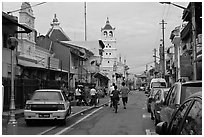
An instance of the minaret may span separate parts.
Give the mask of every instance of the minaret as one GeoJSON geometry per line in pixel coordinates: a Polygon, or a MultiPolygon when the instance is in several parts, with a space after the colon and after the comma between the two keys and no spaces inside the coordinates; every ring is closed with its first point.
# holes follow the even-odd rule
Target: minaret
{"type": "Polygon", "coordinates": [[[31,29],[33,29],[33,32],[27,34],[23,34],[19,35],[21,38],[29,40],[30,42],[34,42],[35,40],[35,31],[34,29],[35,25],[34,27],[35,18],[33,12],[33,11],[29,2],[23,2],[21,6],[21,9],[19,13],[19,22],[20,24],[24,24],[30,28],[31,29]]]}
{"type": "Polygon", "coordinates": [[[101,71],[107,75],[110,80],[109,83],[109,85],[116,82],[115,72],[118,70],[116,70],[117,68],[116,64],[117,60],[117,50],[116,43],[115,32],[115,28],[110,25],[110,22],[108,16],[106,22],[105,27],[101,28],[101,38],[105,46],[103,54],[102,65],[101,71]]]}
{"type": "MultiPolygon", "coordinates": [[[[35,61],[35,44],[36,46],[35,40],[36,30],[34,28],[35,17],[34,16],[33,11],[29,2],[22,2],[21,8],[19,14],[19,23],[25,25],[31,29],[32,29],[32,32],[28,33],[20,33],[18,34],[18,38],[20,41],[18,45],[18,52],[21,54],[18,56],[25,56],[27,58],[34,59],[35,61]]],[[[21,27],[20,29],[19,27],[19,31],[22,31],[21,27]]]]}
{"type": "Polygon", "coordinates": [[[108,72],[113,71],[113,68],[114,64],[117,60],[117,52],[116,43],[115,32],[115,28],[113,28],[110,24],[109,18],[107,16],[107,20],[105,25],[102,29],[101,27],[101,34],[102,40],[105,45],[104,52],[103,52],[102,69],[103,71],[108,72]]]}

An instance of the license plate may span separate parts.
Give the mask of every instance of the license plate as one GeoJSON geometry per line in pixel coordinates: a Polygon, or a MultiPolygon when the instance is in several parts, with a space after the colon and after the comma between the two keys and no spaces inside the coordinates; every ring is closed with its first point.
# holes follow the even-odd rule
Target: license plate
{"type": "Polygon", "coordinates": [[[39,114],[39,118],[49,118],[50,116],[50,114],[39,114]]]}

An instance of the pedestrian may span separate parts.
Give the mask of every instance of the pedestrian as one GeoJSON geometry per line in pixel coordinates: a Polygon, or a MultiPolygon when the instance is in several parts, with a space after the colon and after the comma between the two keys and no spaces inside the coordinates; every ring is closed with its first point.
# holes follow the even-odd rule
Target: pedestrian
{"type": "Polygon", "coordinates": [[[109,89],[110,102],[110,107],[112,107],[113,103],[113,102],[112,95],[113,97],[112,91],[114,90],[115,84],[116,83],[112,83],[112,85],[109,89]]]}
{"type": "Polygon", "coordinates": [[[126,109],[126,105],[128,101],[128,95],[130,91],[129,89],[125,84],[125,82],[122,82],[122,86],[120,92],[121,90],[121,95],[124,108],[125,109],[126,109]]]}
{"type": "Polygon", "coordinates": [[[77,101],[77,105],[80,105],[81,103],[81,92],[82,92],[80,88],[80,85],[77,85],[77,87],[75,91],[75,100],[77,101]]]}
{"type": "Polygon", "coordinates": [[[115,109],[115,113],[117,113],[118,105],[120,92],[121,91],[117,90],[117,86],[115,84],[114,89],[112,92],[113,97],[112,95],[113,106],[115,109]]]}
{"type": "Polygon", "coordinates": [[[82,100],[84,104],[82,105],[88,106],[88,104],[86,100],[86,95],[85,90],[83,86],[81,86],[81,102],[82,100]]]}
{"type": "Polygon", "coordinates": [[[89,104],[96,106],[96,97],[97,93],[95,87],[96,86],[92,86],[90,90],[91,99],[91,103],[89,104]]]}

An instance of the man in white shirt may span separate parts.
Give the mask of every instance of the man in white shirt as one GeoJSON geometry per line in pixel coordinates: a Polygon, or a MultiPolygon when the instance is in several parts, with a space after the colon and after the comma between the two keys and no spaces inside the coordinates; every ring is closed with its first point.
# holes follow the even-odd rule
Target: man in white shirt
{"type": "Polygon", "coordinates": [[[81,105],[81,90],[79,85],[78,85],[75,91],[75,99],[78,100],[77,102],[79,106],[80,103],[81,105]]]}
{"type": "Polygon", "coordinates": [[[91,91],[90,89],[91,101],[91,105],[95,105],[96,107],[96,96],[97,92],[96,91],[95,86],[92,86],[91,91]]]}
{"type": "Polygon", "coordinates": [[[114,82],[111,87],[109,89],[110,102],[110,107],[112,107],[113,103],[113,102],[112,95],[113,97],[112,91],[114,90],[115,84],[114,82]]]}

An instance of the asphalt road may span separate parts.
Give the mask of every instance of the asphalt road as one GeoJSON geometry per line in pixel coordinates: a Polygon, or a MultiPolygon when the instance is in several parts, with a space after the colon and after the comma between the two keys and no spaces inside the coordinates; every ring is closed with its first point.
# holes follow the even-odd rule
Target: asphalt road
{"type": "Polygon", "coordinates": [[[148,130],[149,131],[154,131],[154,126],[153,122],[150,118],[150,114],[148,112],[147,114],[146,105],[146,97],[144,93],[145,92],[133,91],[132,91],[129,96],[129,100],[127,105],[127,109],[123,108],[122,102],[120,99],[120,103],[118,113],[114,113],[113,109],[109,107],[104,107],[100,109],[99,109],[88,117],[75,126],[71,128],[69,128],[63,132],[61,132],[61,134],[74,135],[146,135],[148,130]]]}
{"type": "Polygon", "coordinates": [[[155,127],[152,120],[150,119],[150,115],[146,109],[146,101],[147,97],[145,96],[144,92],[140,91],[131,91],[129,95],[129,101],[128,99],[127,109],[123,109],[122,100],[120,102],[118,113],[114,113],[113,109],[108,106],[98,107],[100,108],[95,108],[91,110],[74,117],[68,118],[66,126],[58,126],[58,122],[38,122],[32,126],[28,127],[26,125],[23,117],[18,119],[18,123],[17,132],[18,135],[36,135],[40,134],[53,135],[58,135],[62,134],[67,135],[142,135],[151,134],[154,130],[155,127]]]}

